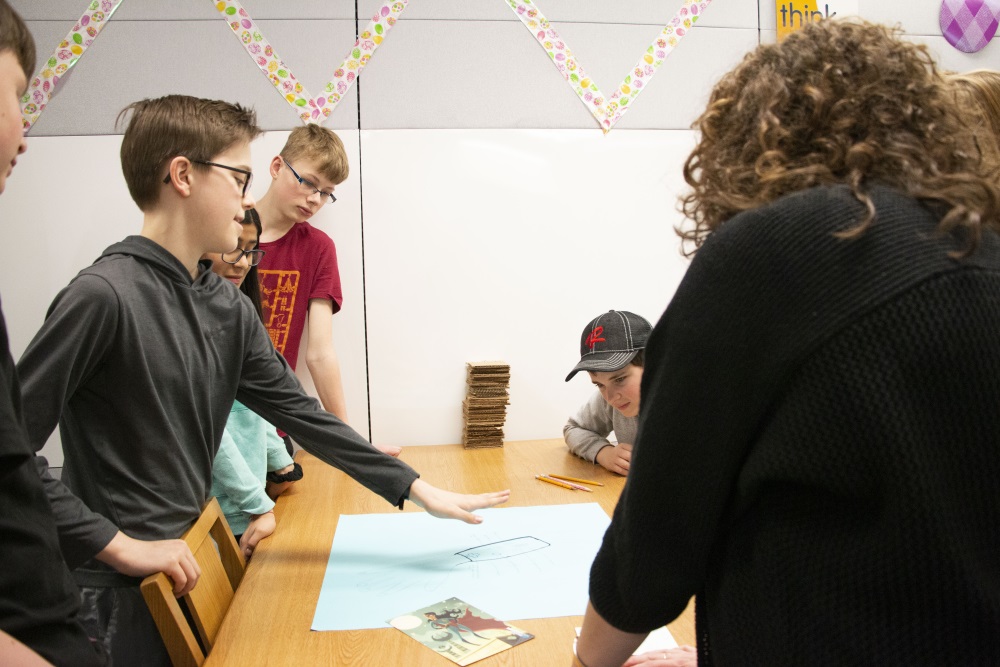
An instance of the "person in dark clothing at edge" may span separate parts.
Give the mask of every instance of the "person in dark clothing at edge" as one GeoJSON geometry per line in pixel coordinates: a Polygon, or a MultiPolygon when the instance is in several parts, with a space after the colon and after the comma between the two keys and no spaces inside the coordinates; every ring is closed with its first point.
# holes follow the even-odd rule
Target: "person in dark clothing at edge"
{"type": "Polygon", "coordinates": [[[404,462],[383,453],[308,396],[273,344],[257,312],[234,284],[213,272],[204,254],[230,251],[237,245],[245,210],[252,208],[250,142],[260,134],[253,111],[226,102],[174,95],[133,103],[121,113],[130,117],[121,145],[122,168],[131,195],[144,215],[141,232],[109,247],[92,266],[84,269],[55,297],[43,324],[19,362],[29,440],[37,452],[58,423],[65,459],[61,481],[50,476],[44,457],[36,457],[57,522],[63,553],[82,592],[84,625],[102,644],[114,665],[168,665],[167,653],[137,586],[143,576],[162,571],[172,579],[178,597],[193,589],[201,572],[181,535],[195,522],[209,496],[213,461],[235,399],[292,436],[302,447],[395,505],[410,500],[435,516],[479,523],[472,511],[505,502],[510,492],[458,494],[431,486],[404,462]]]}
{"type": "MultiPolygon", "coordinates": [[[[79,592],[61,555],[55,521],[40,478],[34,464],[34,453],[24,428],[20,386],[10,350],[5,319],[0,312],[0,636],[1,662],[34,659],[28,649],[59,666],[87,666],[105,664],[97,645],[90,642],[77,617],[80,604],[79,592]]],[[[4,191],[18,156],[27,150],[19,101],[35,68],[35,44],[23,20],[4,0],[0,0],[0,194],[4,191]]]]}
{"type": "Polygon", "coordinates": [[[811,23],[778,44],[761,45],[719,81],[695,127],[701,136],[684,169],[692,192],[681,200],[692,225],[681,233],[697,254],[647,344],[638,432],[626,485],[591,571],[590,598],[574,662],[589,667],[699,665],[1000,665],[1000,177],[925,47],[901,39],[896,29],[834,19],[811,23]],[[630,656],[646,633],[676,618],[696,598],[697,649],[630,656]]]}

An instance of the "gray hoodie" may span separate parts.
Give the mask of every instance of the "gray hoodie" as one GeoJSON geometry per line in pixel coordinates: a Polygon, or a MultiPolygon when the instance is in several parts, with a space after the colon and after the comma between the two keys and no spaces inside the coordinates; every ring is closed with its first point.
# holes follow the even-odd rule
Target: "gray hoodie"
{"type": "MultiPolygon", "coordinates": [[[[194,281],[182,263],[162,247],[143,237],[133,236],[108,248],[94,264],[80,272],[56,297],[41,328],[18,364],[29,439],[37,452],[58,423],[65,457],[62,482],[51,477],[44,457],[36,457],[57,520],[63,552],[71,568],[86,562],[108,544],[119,529],[131,537],[146,540],[177,538],[195,521],[209,496],[213,461],[235,398],[289,434],[309,452],[345,472],[389,502],[400,506],[417,473],[404,463],[382,453],[304,393],[295,376],[273,346],[250,302],[234,285],[213,273],[206,261],[194,281]]],[[[108,585],[108,576],[100,580],[77,573],[80,585],[108,585]]],[[[83,570],[108,570],[92,560],[83,570]]]]}
{"type": "Polygon", "coordinates": [[[565,442],[572,453],[591,462],[596,462],[597,455],[602,448],[613,445],[606,437],[614,431],[618,443],[633,445],[637,434],[638,417],[626,417],[606,402],[599,391],[593,393],[586,403],[582,406],[575,415],[569,418],[563,429],[565,442]]]}

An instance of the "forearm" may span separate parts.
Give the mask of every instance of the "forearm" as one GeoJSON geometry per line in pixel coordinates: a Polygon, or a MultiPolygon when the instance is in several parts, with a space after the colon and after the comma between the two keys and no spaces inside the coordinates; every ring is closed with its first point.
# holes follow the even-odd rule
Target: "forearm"
{"type": "Polygon", "coordinates": [[[348,423],[346,403],[342,382],[339,361],[335,354],[313,358],[307,357],[307,365],[321,402],[325,410],[335,415],[343,422],[348,423]]]}
{"type": "Polygon", "coordinates": [[[347,424],[347,412],[341,377],[339,361],[333,338],[332,320],[333,316],[333,305],[330,299],[312,298],[309,303],[308,317],[307,321],[308,337],[306,352],[306,362],[323,406],[329,412],[335,415],[343,422],[347,424]]]}
{"type": "Polygon", "coordinates": [[[190,592],[194,587],[201,573],[200,567],[190,549],[182,539],[177,539],[150,541],[136,540],[119,531],[107,545],[96,556],[98,560],[110,566],[120,573],[134,577],[143,577],[160,572],[165,573],[173,582],[175,595],[179,597],[190,592]]]}
{"type": "MultiPolygon", "coordinates": [[[[254,474],[239,448],[233,435],[228,427],[225,431],[213,464],[212,483],[211,494],[226,499],[231,505],[225,511],[230,511],[232,506],[247,514],[256,515],[264,513],[273,509],[274,503],[265,491],[263,482],[254,474]]],[[[236,431],[236,437],[243,437],[236,431]]]]}
{"type": "Polygon", "coordinates": [[[74,569],[97,555],[113,538],[119,532],[117,527],[108,519],[92,510],[60,481],[51,475],[46,458],[36,455],[35,464],[50,504],[59,534],[60,547],[63,557],[70,569],[74,569]]]}
{"type": "Polygon", "coordinates": [[[603,448],[612,445],[607,438],[585,428],[571,420],[564,426],[564,439],[569,450],[575,455],[588,461],[595,462],[598,452],[603,448]]]}
{"type": "Polygon", "coordinates": [[[351,476],[365,487],[397,506],[402,504],[410,486],[418,476],[414,470],[404,463],[379,451],[364,438],[335,416],[323,410],[315,399],[305,394],[299,381],[274,349],[262,324],[254,332],[236,398],[267,421],[286,432],[307,451],[351,476]]]}
{"type": "Polygon", "coordinates": [[[610,406],[604,400],[599,393],[593,393],[586,403],[581,406],[577,413],[569,418],[563,429],[564,439],[571,452],[580,457],[595,463],[597,454],[601,449],[610,445],[607,437],[613,430],[613,419],[610,406]]]}
{"type": "MultiPolygon", "coordinates": [[[[276,501],[278,497],[295,483],[296,479],[285,479],[290,473],[294,473],[296,464],[292,463],[285,467],[268,473],[268,480],[265,485],[266,493],[272,500],[276,501]],[[272,473],[280,478],[276,481],[271,481],[272,473]]],[[[302,476],[300,465],[298,475],[292,475],[293,478],[302,476]]]]}
{"type": "Polygon", "coordinates": [[[624,632],[611,625],[599,615],[590,603],[588,603],[580,636],[577,643],[577,655],[580,662],[587,667],[620,667],[643,641],[647,633],[636,634],[624,632]]]}
{"type": "MultiPolygon", "coordinates": [[[[290,371],[279,383],[265,386],[249,384],[239,391],[238,399],[273,424],[286,432],[307,451],[326,463],[343,471],[367,488],[395,505],[400,506],[417,474],[410,466],[379,451],[358,433],[331,414],[322,410],[316,400],[304,394],[290,371]]],[[[250,377],[244,376],[245,384],[250,377]]]]}

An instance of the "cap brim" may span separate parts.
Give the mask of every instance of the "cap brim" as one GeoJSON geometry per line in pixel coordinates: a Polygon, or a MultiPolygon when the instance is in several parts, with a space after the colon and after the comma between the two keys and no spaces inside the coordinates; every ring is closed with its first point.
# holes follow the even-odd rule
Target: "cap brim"
{"type": "Polygon", "coordinates": [[[640,350],[636,350],[617,352],[606,352],[589,354],[580,361],[567,376],[565,381],[569,382],[579,371],[610,372],[619,370],[627,365],[633,360],[640,350]]]}

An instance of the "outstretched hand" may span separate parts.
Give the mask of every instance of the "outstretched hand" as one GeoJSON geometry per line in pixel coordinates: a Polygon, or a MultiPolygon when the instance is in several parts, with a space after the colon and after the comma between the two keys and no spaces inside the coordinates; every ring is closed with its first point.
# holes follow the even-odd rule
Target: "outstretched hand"
{"type": "Polygon", "coordinates": [[[461,494],[438,488],[420,479],[416,479],[410,487],[409,496],[410,500],[433,516],[440,518],[458,519],[471,524],[478,524],[483,521],[482,517],[471,513],[476,510],[491,507],[505,502],[509,499],[510,491],[506,490],[497,492],[478,494],[461,494]]]}

